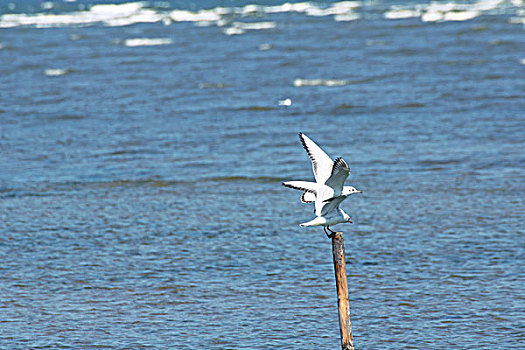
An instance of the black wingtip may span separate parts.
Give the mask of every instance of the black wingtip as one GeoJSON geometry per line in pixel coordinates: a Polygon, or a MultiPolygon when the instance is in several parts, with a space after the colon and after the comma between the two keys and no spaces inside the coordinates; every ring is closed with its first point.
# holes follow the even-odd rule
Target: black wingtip
{"type": "Polygon", "coordinates": [[[285,182],[280,183],[285,187],[294,189],[296,188],[290,185],[285,182]]]}
{"type": "Polygon", "coordinates": [[[334,162],[334,168],[344,167],[349,169],[349,167],[345,160],[341,157],[338,157],[334,162]]]}
{"type": "Polygon", "coordinates": [[[307,153],[309,157],[313,160],[312,155],[308,147],[304,138],[306,135],[304,133],[300,132],[299,135],[300,141],[303,147],[307,153]]]}
{"type": "Polygon", "coordinates": [[[311,203],[314,201],[306,201],[304,198],[305,194],[306,196],[307,191],[306,191],[302,194],[301,198],[301,202],[304,203],[311,203]]]}

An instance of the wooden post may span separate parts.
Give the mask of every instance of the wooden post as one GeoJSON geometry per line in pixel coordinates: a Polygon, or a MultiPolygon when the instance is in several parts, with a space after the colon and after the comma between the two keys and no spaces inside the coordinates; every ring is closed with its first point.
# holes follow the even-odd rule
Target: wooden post
{"type": "Polygon", "coordinates": [[[344,249],[343,236],[343,232],[337,232],[332,235],[332,247],[336,284],[338,300],[339,322],[341,336],[342,350],[354,350],[350,313],[349,294],[348,289],[344,249]]]}

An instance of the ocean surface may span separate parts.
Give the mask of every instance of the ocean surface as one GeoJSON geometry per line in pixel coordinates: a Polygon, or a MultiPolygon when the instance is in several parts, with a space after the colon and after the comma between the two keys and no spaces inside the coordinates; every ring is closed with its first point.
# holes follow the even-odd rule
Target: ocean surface
{"type": "Polygon", "coordinates": [[[313,219],[313,206],[299,203],[300,192],[280,186],[283,180],[313,180],[311,164],[296,135],[303,131],[334,157],[343,156],[353,172],[346,183],[364,191],[341,204],[355,222],[334,227],[344,232],[355,349],[525,349],[525,4],[520,0],[492,0],[449,2],[409,1],[319,2],[285,3],[281,1],[31,1],[0,1],[0,349],[335,349],[340,347],[336,294],[330,242],[320,228],[300,228],[297,224],[313,219]]]}

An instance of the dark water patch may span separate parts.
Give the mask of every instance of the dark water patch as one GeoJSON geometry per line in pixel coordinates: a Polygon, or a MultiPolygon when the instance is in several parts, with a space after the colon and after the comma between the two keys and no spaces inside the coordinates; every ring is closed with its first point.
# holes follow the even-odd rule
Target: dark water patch
{"type": "Polygon", "coordinates": [[[489,42],[489,44],[492,46],[504,46],[509,48],[518,49],[521,45],[521,44],[515,41],[513,41],[502,39],[494,39],[489,42]]]}
{"type": "Polygon", "coordinates": [[[415,29],[420,28],[424,26],[424,24],[420,22],[419,21],[418,19],[414,20],[415,19],[408,19],[402,22],[406,22],[404,23],[400,23],[393,26],[394,29],[415,29]]]}
{"type": "MultiPolygon", "coordinates": [[[[7,194],[8,195],[16,197],[33,196],[50,196],[63,195],[66,193],[73,191],[81,191],[87,189],[93,189],[142,188],[146,187],[157,188],[172,187],[182,183],[181,182],[173,181],[167,181],[155,178],[148,178],[150,179],[126,180],[94,181],[72,181],[56,183],[44,183],[32,185],[32,191],[24,191],[19,188],[6,190],[7,194]]],[[[2,194],[4,191],[0,191],[2,194]]]]}
{"type": "Polygon", "coordinates": [[[474,59],[467,57],[463,58],[465,59],[461,59],[453,60],[449,59],[442,61],[442,63],[447,65],[454,66],[483,66],[487,64],[489,60],[485,59],[483,59],[477,58],[479,59],[474,59]]]}
{"type": "Polygon", "coordinates": [[[51,121],[68,120],[81,120],[86,118],[86,116],[85,115],[77,114],[57,114],[59,115],[52,116],[48,116],[47,119],[51,121]]]}
{"type": "Polygon", "coordinates": [[[414,108],[422,108],[426,107],[426,104],[422,103],[414,102],[415,103],[410,103],[398,105],[396,108],[404,109],[405,108],[409,108],[407,109],[414,108]]]}
{"type": "Polygon", "coordinates": [[[455,164],[459,164],[463,162],[463,160],[461,159],[427,159],[425,160],[420,160],[416,162],[418,164],[424,166],[443,165],[455,164]]]}
{"type": "Polygon", "coordinates": [[[240,107],[236,108],[236,110],[241,111],[252,111],[259,112],[272,111],[278,109],[277,107],[267,106],[249,106],[247,107],[240,107]]]}
{"type": "MultiPolygon", "coordinates": [[[[137,156],[135,155],[153,156],[163,154],[163,151],[158,149],[152,148],[133,148],[131,149],[122,149],[111,151],[107,151],[100,153],[96,153],[89,156],[92,158],[119,158],[119,156],[137,156]]],[[[129,143],[128,146],[135,146],[140,144],[129,143]]],[[[134,158],[129,158],[132,159],[134,158]]]]}
{"type": "Polygon", "coordinates": [[[447,169],[448,168],[440,167],[425,167],[424,171],[442,171],[447,169]]]}
{"type": "MultiPolygon", "coordinates": [[[[139,57],[131,59],[127,57],[121,57],[123,58],[119,61],[119,65],[128,66],[140,66],[147,63],[151,63],[152,61],[147,59],[146,57],[139,57]]],[[[119,44],[121,43],[119,42],[118,42],[119,44]]]]}
{"type": "Polygon", "coordinates": [[[401,48],[392,50],[384,51],[383,52],[383,53],[387,53],[388,55],[397,56],[418,56],[424,53],[428,54],[432,52],[432,50],[428,48],[401,48]]]}
{"type": "Polygon", "coordinates": [[[481,24],[477,25],[475,25],[471,27],[470,27],[469,31],[476,32],[484,32],[489,30],[491,28],[487,25],[481,24]]]}
{"type": "Polygon", "coordinates": [[[233,87],[233,85],[232,84],[224,83],[199,83],[198,86],[201,89],[220,89],[233,87]]]}
{"type": "Polygon", "coordinates": [[[38,197],[61,196],[66,194],[71,191],[80,191],[88,189],[111,189],[140,188],[170,188],[177,189],[183,186],[203,186],[212,183],[280,183],[286,180],[282,177],[260,176],[240,176],[225,176],[199,177],[192,180],[165,180],[157,178],[150,178],[130,180],[90,181],[77,181],[54,183],[49,183],[33,184],[30,189],[5,187],[0,189],[0,198],[38,197]]]}
{"type": "Polygon", "coordinates": [[[350,113],[364,113],[369,110],[369,107],[365,105],[361,105],[348,103],[344,103],[335,107],[332,113],[335,114],[340,114],[345,113],[343,114],[350,113]]]}
{"type": "Polygon", "coordinates": [[[132,155],[145,154],[152,155],[157,154],[161,154],[163,153],[159,150],[153,149],[123,149],[121,150],[113,151],[95,156],[96,157],[114,156],[127,155],[132,155]]]}
{"type": "Polygon", "coordinates": [[[483,79],[494,80],[498,80],[504,78],[504,76],[499,74],[488,74],[484,76],[483,79]]]}
{"type": "Polygon", "coordinates": [[[20,198],[23,197],[50,197],[55,196],[58,194],[56,193],[49,193],[35,192],[22,190],[18,190],[12,189],[14,190],[10,190],[2,191],[0,193],[0,199],[20,198]]]}
{"type": "Polygon", "coordinates": [[[199,181],[214,182],[247,182],[268,183],[279,183],[284,181],[282,177],[259,176],[255,177],[239,176],[221,176],[215,177],[205,178],[199,181]]]}

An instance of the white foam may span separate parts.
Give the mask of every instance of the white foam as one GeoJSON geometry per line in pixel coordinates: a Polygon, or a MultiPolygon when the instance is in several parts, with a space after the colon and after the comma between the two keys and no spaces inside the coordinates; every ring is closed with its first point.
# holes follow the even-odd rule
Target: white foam
{"type": "Polygon", "coordinates": [[[331,87],[336,86],[343,86],[348,84],[348,81],[344,80],[332,79],[306,79],[296,78],[293,83],[295,87],[312,86],[327,86],[331,87]]]}
{"type": "Polygon", "coordinates": [[[466,7],[464,6],[451,7],[452,4],[442,4],[447,6],[440,7],[446,11],[435,10],[440,8],[434,5],[428,7],[431,8],[435,8],[432,10],[428,10],[420,17],[423,22],[451,21],[464,21],[472,19],[481,15],[482,13],[476,10],[465,9],[466,7]],[[466,10],[461,10],[461,8],[462,8],[466,10]]]}
{"type": "Polygon", "coordinates": [[[521,24],[525,25],[525,17],[511,17],[508,22],[511,24],[521,24]]]}
{"type": "Polygon", "coordinates": [[[276,27],[276,23],[274,22],[267,21],[265,22],[234,22],[232,25],[235,27],[241,28],[245,30],[263,30],[272,29],[276,27]]]}
{"type": "Polygon", "coordinates": [[[54,3],[49,1],[45,1],[40,4],[41,9],[45,10],[49,10],[54,8],[54,3]]]}
{"type": "Polygon", "coordinates": [[[245,33],[247,31],[243,29],[238,27],[228,27],[223,30],[223,33],[230,36],[233,35],[240,35],[245,33]]]}
{"type": "MultiPolygon", "coordinates": [[[[298,13],[312,17],[332,16],[334,21],[351,21],[361,18],[360,14],[355,11],[363,3],[356,1],[341,1],[328,4],[324,2],[311,2],[307,1],[294,3],[288,2],[273,6],[250,4],[239,7],[219,7],[195,11],[176,9],[170,11],[170,3],[166,1],[157,1],[151,2],[137,1],[119,4],[98,4],[90,7],[82,3],[78,5],[78,11],[59,14],[53,14],[48,11],[57,7],[57,2],[53,0],[44,0],[40,2],[41,13],[31,14],[5,14],[0,16],[0,28],[5,28],[21,26],[34,26],[39,28],[67,26],[71,25],[82,26],[101,23],[107,26],[125,26],[137,23],[151,23],[158,22],[169,25],[175,22],[192,22],[202,27],[215,25],[221,27],[230,27],[223,30],[228,35],[242,34],[249,30],[268,29],[275,28],[276,24],[270,21],[253,24],[238,21],[247,16],[260,17],[278,13],[298,13]],[[149,7],[153,4],[154,8],[149,7]]],[[[419,18],[424,22],[466,21],[487,13],[498,14],[502,12],[508,13],[508,8],[520,8],[525,0],[478,0],[472,3],[467,3],[462,0],[450,1],[446,2],[434,2],[411,5],[392,5],[382,16],[387,19],[419,18]]],[[[510,23],[525,23],[518,9],[510,19],[510,23]]],[[[8,3],[8,9],[12,10],[16,7],[15,2],[8,3]]],[[[365,14],[364,18],[372,17],[365,14]]],[[[377,9],[373,7],[372,12],[377,9]]]]}
{"type": "Polygon", "coordinates": [[[143,2],[129,2],[131,3],[115,4],[103,4],[93,5],[89,11],[95,14],[114,15],[119,15],[124,16],[133,14],[145,6],[143,2]]]}
{"type": "Polygon", "coordinates": [[[103,23],[109,26],[122,26],[136,23],[151,22],[156,22],[162,20],[163,16],[155,11],[148,9],[144,9],[144,3],[140,2],[130,2],[132,3],[94,5],[89,10],[73,12],[65,14],[51,14],[39,13],[30,15],[26,14],[6,14],[0,17],[0,28],[4,28],[22,26],[35,26],[39,28],[56,27],[75,25],[91,25],[97,23],[103,23]]]}
{"type": "Polygon", "coordinates": [[[221,20],[221,12],[216,12],[212,9],[213,10],[203,10],[196,12],[189,11],[183,10],[173,10],[169,15],[172,20],[176,22],[199,22],[203,21],[208,22],[213,22],[221,20]]]}
{"type": "Polygon", "coordinates": [[[424,22],[435,22],[440,21],[444,18],[443,13],[439,12],[426,12],[421,16],[421,20],[424,22]]]}
{"type": "Polygon", "coordinates": [[[64,75],[68,73],[68,71],[64,69],[58,69],[54,68],[56,69],[46,69],[44,72],[45,75],[48,76],[52,77],[53,76],[60,76],[64,75]]]}
{"type": "Polygon", "coordinates": [[[356,13],[348,13],[344,14],[334,15],[334,20],[339,22],[348,21],[352,21],[356,20],[360,18],[360,15],[356,13]]]}
{"type": "MultiPolygon", "coordinates": [[[[451,2],[443,3],[433,2],[427,5],[421,4],[410,7],[395,6],[391,6],[389,10],[383,14],[386,19],[395,19],[415,17],[421,16],[421,20],[424,22],[431,22],[460,21],[464,21],[472,19],[482,15],[485,13],[495,9],[505,2],[504,0],[481,0],[472,4],[451,2]]],[[[513,0],[517,2],[522,0],[513,0]]]]}
{"type": "Polygon", "coordinates": [[[424,12],[421,17],[422,22],[432,22],[443,21],[446,13],[455,10],[458,4],[448,2],[450,3],[431,3],[425,7],[424,12]]]}
{"type": "MultiPolygon", "coordinates": [[[[273,45],[268,43],[263,43],[258,46],[258,49],[261,51],[266,51],[272,49],[273,45]]],[[[1,49],[1,45],[0,43],[0,47],[1,49]]]]}
{"type": "Polygon", "coordinates": [[[249,30],[265,30],[272,29],[276,27],[276,23],[267,21],[265,22],[233,22],[230,27],[224,29],[223,32],[227,35],[239,35],[244,33],[249,30]]]}
{"type": "Polygon", "coordinates": [[[126,17],[122,17],[110,18],[103,21],[104,24],[108,26],[124,26],[131,25],[137,23],[153,23],[161,21],[164,17],[152,10],[145,9],[126,17]]]}
{"type": "Polygon", "coordinates": [[[265,13],[269,14],[274,13],[281,13],[290,12],[303,13],[309,16],[319,16],[342,15],[347,13],[360,6],[359,2],[355,1],[342,1],[340,2],[336,2],[328,7],[320,7],[310,2],[289,3],[288,2],[281,5],[271,6],[249,5],[244,6],[240,12],[243,14],[260,13],[265,13]]]}
{"type": "Polygon", "coordinates": [[[260,13],[264,12],[264,6],[252,4],[248,4],[241,8],[236,10],[235,12],[236,12],[243,15],[249,15],[253,14],[260,13]]]}
{"type": "Polygon", "coordinates": [[[173,43],[173,40],[168,38],[135,38],[131,39],[127,39],[124,41],[124,45],[129,47],[148,46],[168,45],[173,43]]]}
{"type": "Polygon", "coordinates": [[[292,105],[292,100],[290,98],[286,98],[286,99],[278,101],[278,105],[281,106],[285,106],[287,107],[292,105]]]}
{"type": "Polygon", "coordinates": [[[502,3],[503,3],[503,0],[481,0],[471,6],[470,9],[474,11],[488,11],[492,10],[496,8],[502,3]]]}
{"type": "Polygon", "coordinates": [[[198,27],[209,27],[214,25],[218,25],[218,22],[212,21],[196,21],[198,22],[194,22],[194,25],[198,27]]]}
{"type": "Polygon", "coordinates": [[[357,1],[340,1],[342,2],[337,2],[332,5],[332,7],[342,9],[349,10],[354,9],[361,6],[361,4],[357,1]]]}
{"type": "Polygon", "coordinates": [[[338,9],[330,7],[328,8],[321,8],[313,6],[309,8],[304,12],[309,16],[325,16],[334,15],[340,13],[340,11],[338,11],[338,9]]]}
{"type": "Polygon", "coordinates": [[[271,6],[267,6],[263,8],[263,12],[266,13],[274,13],[293,12],[304,13],[308,11],[309,8],[316,7],[309,2],[292,3],[288,3],[288,2],[281,5],[271,6]]]}
{"type": "Polygon", "coordinates": [[[436,12],[443,13],[456,9],[457,5],[456,3],[450,3],[452,2],[445,3],[441,3],[433,2],[426,6],[426,11],[432,13],[436,12]]]}
{"type": "Polygon", "coordinates": [[[341,2],[333,3],[332,6],[318,13],[318,15],[333,15],[335,21],[341,22],[346,21],[353,21],[359,19],[360,15],[354,12],[354,9],[360,6],[359,2],[351,1],[343,1],[341,2]]]}
{"type": "Polygon", "coordinates": [[[518,9],[520,10],[516,11],[516,16],[511,17],[508,22],[512,24],[521,24],[525,25],[525,9],[518,9]]]}
{"type": "Polygon", "coordinates": [[[443,16],[443,21],[464,21],[472,19],[481,15],[481,12],[477,11],[452,11],[445,13],[443,16]]]}
{"type": "MultiPolygon", "coordinates": [[[[344,15],[349,14],[356,8],[360,6],[359,2],[353,1],[341,1],[343,2],[338,2],[334,3],[328,8],[321,12],[322,14],[324,11],[324,15],[344,15]]],[[[307,10],[307,14],[309,14],[308,12],[307,10]]]]}
{"type": "Polygon", "coordinates": [[[419,10],[411,9],[407,9],[393,8],[383,14],[386,19],[403,19],[410,18],[419,17],[421,14],[419,10]]]}

